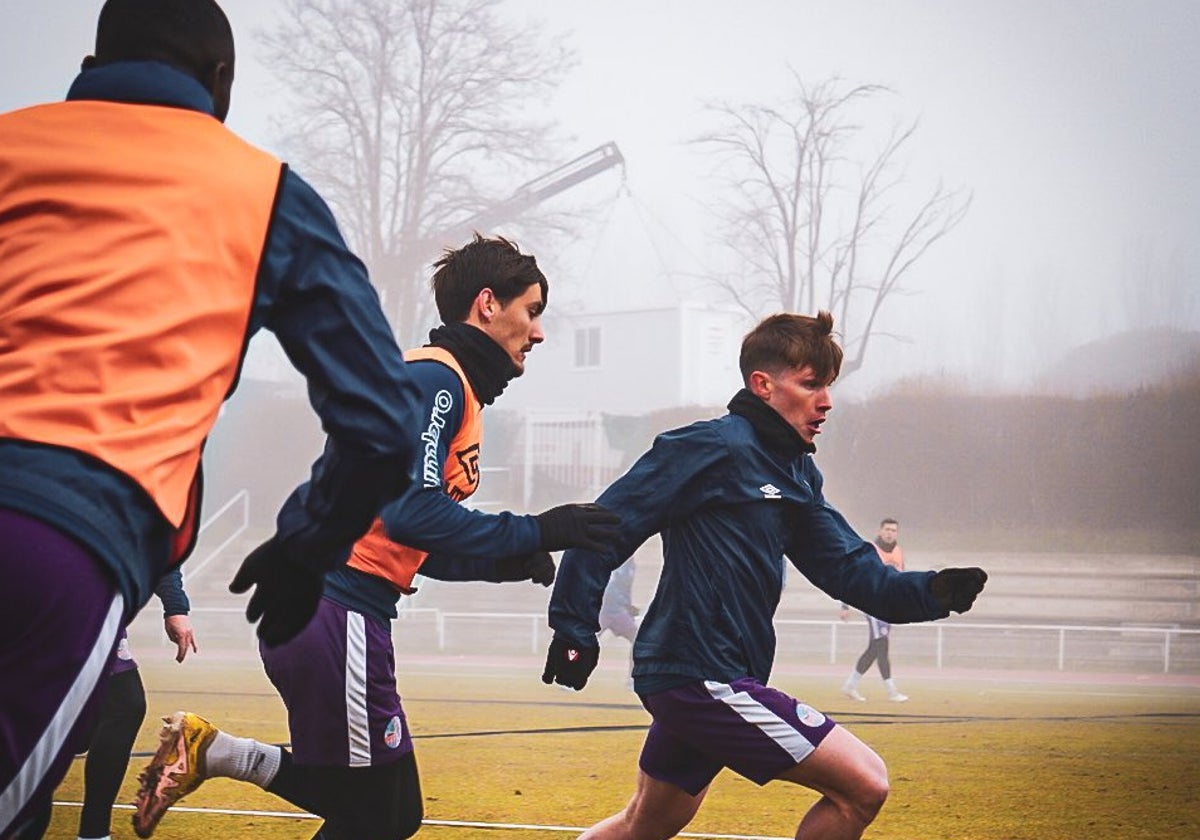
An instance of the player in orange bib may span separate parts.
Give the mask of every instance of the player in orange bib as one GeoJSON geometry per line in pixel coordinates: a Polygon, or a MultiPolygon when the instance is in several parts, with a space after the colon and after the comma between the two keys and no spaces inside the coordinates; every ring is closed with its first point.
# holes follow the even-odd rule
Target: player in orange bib
{"type": "Polygon", "coordinates": [[[313,619],[295,638],[275,647],[259,645],[264,668],[287,706],[292,750],[232,736],[192,713],[178,712],[164,728],[161,748],[143,773],[134,822],[138,836],[149,836],[166,810],[209,777],[224,776],[248,781],[326,819],[316,836],[325,840],[397,840],[417,832],[423,815],[421,791],[409,725],[397,692],[391,628],[398,598],[412,593],[416,573],[440,580],[529,581],[549,587],[556,573],[549,552],[571,546],[600,545],[615,534],[615,516],[596,505],[564,505],[538,515],[488,514],[461,505],[479,486],[483,412],[524,369],[527,354],[545,338],[540,325],[549,285],[534,259],[503,238],[477,238],[438,261],[432,284],[442,324],[430,333],[429,345],[407,352],[408,366],[419,388],[422,423],[410,431],[414,453],[411,487],[384,509],[367,534],[357,542],[346,566],[330,573],[313,619]]]}
{"type": "MultiPolygon", "coordinates": [[[[841,688],[842,694],[851,699],[861,702],[867,699],[858,689],[858,683],[873,664],[877,664],[890,700],[894,702],[905,702],[910,698],[899,691],[892,677],[889,650],[890,624],[867,614],[869,637],[868,645],[857,661],[854,669],[841,688]]],[[[905,571],[904,553],[898,543],[899,523],[896,519],[886,518],[881,521],[874,543],[877,553],[883,563],[900,571],[905,571]]],[[[849,607],[843,603],[841,607],[841,619],[845,621],[849,613],[849,607]]]]}

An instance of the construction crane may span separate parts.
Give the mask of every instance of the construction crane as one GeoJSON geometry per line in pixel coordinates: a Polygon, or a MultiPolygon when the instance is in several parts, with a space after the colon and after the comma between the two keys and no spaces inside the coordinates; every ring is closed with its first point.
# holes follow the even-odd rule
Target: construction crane
{"type": "Polygon", "coordinates": [[[486,234],[498,225],[510,222],[541,202],[616,166],[624,167],[625,159],[615,143],[610,141],[518,187],[509,198],[479,212],[453,227],[440,233],[437,238],[440,243],[453,247],[460,245],[476,231],[486,234]]]}

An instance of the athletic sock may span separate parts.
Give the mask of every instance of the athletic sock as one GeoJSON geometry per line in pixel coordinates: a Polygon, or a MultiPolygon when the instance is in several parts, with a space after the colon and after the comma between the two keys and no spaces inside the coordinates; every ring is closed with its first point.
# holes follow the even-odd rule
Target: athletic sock
{"type": "Polygon", "coordinates": [[[901,694],[895,684],[894,679],[889,678],[889,679],[884,680],[884,683],[889,695],[894,695],[901,694]]]}
{"type": "Polygon", "coordinates": [[[847,690],[854,689],[857,687],[862,675],[855,670],[846,680],[844,686],[847,690]]]}
{"type": "Polygon", "coordinates": [[[273,781],[281,764],[281,747],[262,743],[250,738],[239,738],[219,731],[208,748],[205,758],[207,775],[227,777],[250,782],[264,789],[273,781]]]}

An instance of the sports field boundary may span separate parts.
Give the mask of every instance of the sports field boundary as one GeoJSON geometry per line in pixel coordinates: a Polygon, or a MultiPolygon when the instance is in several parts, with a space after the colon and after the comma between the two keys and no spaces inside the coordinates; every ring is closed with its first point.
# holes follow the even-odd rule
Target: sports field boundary
{"type": "MultiPolygon", "coordinates": [[[[586,831],[588,827],[506,823],[495,823],[471,821],[426,819],[422,821],[422,827],[469,828],[491,830],[516,830],[579,834],[586,831]]],[[[188,807],[184,806],[175,806],[170,809],[174,813],[187,813],[220,816],[319,820],[323,818],[304,812],[276,811],[188,807]]],[[[790,837],[759,835],[723,834],[692,832],[682,832],[673,836],[714,840],[794,840],[790,837]]],[[[81,802],[56,800],[52,804],[57,807],[83,807],[81,802]]],[[[115,804],[114,810],[133,810],[133,805],[115,804]]]]}

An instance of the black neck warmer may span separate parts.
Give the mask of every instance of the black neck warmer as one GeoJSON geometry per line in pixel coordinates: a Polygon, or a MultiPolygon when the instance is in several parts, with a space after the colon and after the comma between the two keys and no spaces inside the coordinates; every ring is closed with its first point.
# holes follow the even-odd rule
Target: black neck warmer
{"type": "Polygon", "coordinates": [[[429,345],[443,348],[450,352],[459,363],[476,396],[483,405],[491,405],[519,371],[503,348],[482,330],[464,322],[457,322],[436,327],[429,334],[429,345]]]}
{"type": "Polygon", "coordinates": [[[792,458],[804,453],[816,452],[815,445],[806,442],[794,428],[777,412],[747,389],[743,388],[735,394],[727,406],[730,413],[742,416],[750,422],[756,435],[767,448],[782,455],[792,458]]]}

